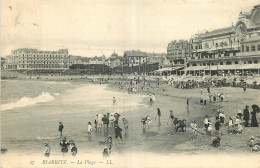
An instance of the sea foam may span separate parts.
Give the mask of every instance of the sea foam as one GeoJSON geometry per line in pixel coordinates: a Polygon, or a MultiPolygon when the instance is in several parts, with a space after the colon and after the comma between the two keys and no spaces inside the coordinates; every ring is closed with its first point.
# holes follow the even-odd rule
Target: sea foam
{"type": "Polygon", "coordinates": [[[33,98],[27,97],[23,97],[19,100],[16,102],[15,102],[4,104],[1,106],[1,111],[11,110],[11,109],[15,108],[19,108],[28,106],[40,103],[52,101],[56,98],[49,93],[47,92],[43,92],[38,96],[33,98]]]}

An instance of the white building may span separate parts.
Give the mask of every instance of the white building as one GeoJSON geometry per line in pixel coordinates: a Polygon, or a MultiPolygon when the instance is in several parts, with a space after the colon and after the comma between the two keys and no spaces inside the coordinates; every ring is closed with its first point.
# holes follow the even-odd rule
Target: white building
{"type": "Polygon", "coordinates": [[[60,49],[57,51],[40,51],[36,49],[21,48],[21,49],[12,50],[10,55],[6,56],[6,61],[5,68],[9,70],[24,69],[68,69],[69,67],[70,62],[68,53],[68,49],[60,49]]]}

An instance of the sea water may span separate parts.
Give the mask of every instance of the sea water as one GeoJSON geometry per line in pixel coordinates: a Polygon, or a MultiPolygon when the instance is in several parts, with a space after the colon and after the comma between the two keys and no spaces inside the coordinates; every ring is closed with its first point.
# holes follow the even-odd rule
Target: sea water
{"type": "Polygon", "coordinates": [[[104,132],[94,133],[90,139],[87,134],[87,123],[91,122],[94,130],[94,119],[97,114],[115,113],[116,112],[127,117],[129,112],[139,109],[145,105],[141,103],[145,96],[125,93],[118,91],[112,91],[107,88],[107,85],[91,84],[82,82],[64,81],[57,82],[49,81],[25,80],[3,80],[1,86],[1,148],[7,148],[9,152],[28,154],[29,153],[42,153],[44,149],[44,143],[49,142],[52,149],[52,153],[60,154],[60,149],[59,145],[60,139],[60,134],[58,130],[59,121],[63,121],[64,127],[63,135],[69,139],[73,139],[80,151],[85,153],[102,150],[103,146],[102,147],[97,143],[107,138],[107,134],[113,134],[113,132],[104,132]],[[113,105],[112,99],[114,96],[117,101],[117,105],[113,105]]]}

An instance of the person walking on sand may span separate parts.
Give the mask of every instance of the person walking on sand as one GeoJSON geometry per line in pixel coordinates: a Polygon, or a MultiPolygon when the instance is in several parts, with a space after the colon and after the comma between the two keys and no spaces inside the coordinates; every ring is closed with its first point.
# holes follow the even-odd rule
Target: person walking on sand
{"type": "Polygon", "coordinates": [[[208,131],[209,121],[208,116],[206,114],[204,121],[205,128],[206,130],[206,135],[208,131]]]}
{"type": "Polygon", "coordinates": [[[102,119],[103,123],[103,124],[104,129],[106,125],[108,129],[109,121],[109,120],[106,114],[105,113],[102,119]]]}
{"type": "Polygon", "coordinates": [[[247,89],[246,83],[243,87],[243,91],[246,92],[246,87],[247,89]]]}
{"type": "Polygon", "coordinates": [[[197,138],[197,132],[198,126],[195,121],[194,119],[191,124],[190,122],[190,126],[192,129],[193,135],[191,139],[194,140],[198,139],[197,138]]]}
{"type": "Polygon", "coordinates": [[[44,153],[45,157],[49,157],[50,155],[50,148],[49,143],[46,142],[45,145],[45,155],[44,153]]]}
{"type": "Polygon", "coordinates": [[[61,138],[62,136],[62,132],[64,127],[62,123],[63,122],[59,122],[59,130],[61,138]]]}
{"type": "Polygon", "coordinates": [[[245,109],[243,111],[243,119],[245,122],[245,127],[248,127],[248,125],[250,117],[249,114],[250,116],[249,112],[249,108],[248,110],[249,106],[247,105],[245,109]]]}
{"type": "Polygon", "coordinates": [[[187,114],[189,117],[189,104],[190,100],[188,98],[186,101],[187,114]]]}
{"type": "Polygon", "coordinates": [[[221,126],[222,125],[223,125],[225,121],[225,115],[223,111],[221,111],[219,115],[220,119],[221,126]]]}
{"type": "Polygon", "coordinates": [[[217,119],[215,125],[216,135],[219,135],[220,134],[220,130],[221,126],[220,119],[217,119]]]}
{"type": "Polygon", "coordinates": [[[113,128],[114,126],[115,119],[114,114],[110,114],[109,119],[109,123],[110,123],[113,128]]]}

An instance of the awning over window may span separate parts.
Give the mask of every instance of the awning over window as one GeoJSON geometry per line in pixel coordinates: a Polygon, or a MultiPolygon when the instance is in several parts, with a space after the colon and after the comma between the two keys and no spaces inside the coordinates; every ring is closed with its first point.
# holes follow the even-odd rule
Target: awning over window
{"type": "Polygon", "coordinates": [[[172,71],[172,68],[163,68],[155,71],[156,72],[161,72],[168,71],[172,71]]]}
{"type": "Polygon", "coordinates": [[[191,71],[200,70],[207,70],[208,66],[193,66],[186,68],[187,71],[191,71]]]}
{"type": "Polygon", "coordinates": [[[159,72],[170,71],[177,70],[182,68],[184,67],[169,67],[167,68],[163,68],[155,71],[155,72],[159,72]]]}

